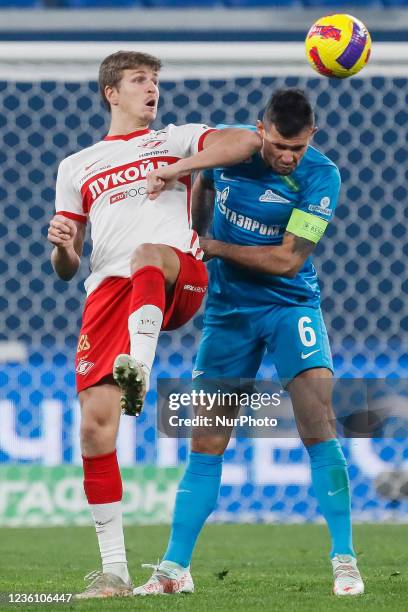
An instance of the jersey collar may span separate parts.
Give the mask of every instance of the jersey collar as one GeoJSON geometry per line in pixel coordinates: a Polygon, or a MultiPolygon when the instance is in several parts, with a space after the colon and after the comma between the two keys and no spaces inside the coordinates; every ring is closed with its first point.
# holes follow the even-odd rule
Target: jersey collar
{"type": "Polygon", "coordinates": [[[122,140],[128,141],[128,140],[147,134],[151,131],[149,128],[145,128],[147,129],[138,130],[130,133],[129,134],[121,135],[105,136],[103,140],[105,141],[122,140]]]}

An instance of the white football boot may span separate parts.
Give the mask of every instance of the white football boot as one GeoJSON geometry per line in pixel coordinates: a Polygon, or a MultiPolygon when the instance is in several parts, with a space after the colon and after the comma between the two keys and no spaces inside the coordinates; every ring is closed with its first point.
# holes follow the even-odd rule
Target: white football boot
{"type": "Polygon", "coordinates": [[[189,567],[184,568],[176,563],[169,561],[162,561],[159,565],[143,564],[142,567],[148,567],[154,569],[152,576],[144,585],[137,587],[133,590],[133,594],[139,596],[176,594],[183,593],[194,593],[194,585],[189,567]]]}
{"type": "Polygon", "coordinates": [[[120,388],[122,393],[121,402],[122,413],[131,416],[139,416],[142,409],[147,389],[147,376],[141,364],[133,357],[127,354],[120,354],[115,358],[113,369],[113,378],[120,388]]]}
{"type": "Polygon", "coordinates": [[[96,570],[85,576],[84,580],[89,583],[84,592],[74,595],[75,600],[91,599],[95,598],[98,599],[116,597],[130,597],[133,593],[133,585],[131,581],[125,583],[120,577],[110,573],[104,573],[100,570],[96,570]]]}
{"type": "Polygon", "coordinates": [[[352,555],[336,555],[332,560],[334,580],[333,589],[333,593],[338,596],[345,596],[360,595],[364,593],[364,583],[357,567],[357,561],[352,555]]]}

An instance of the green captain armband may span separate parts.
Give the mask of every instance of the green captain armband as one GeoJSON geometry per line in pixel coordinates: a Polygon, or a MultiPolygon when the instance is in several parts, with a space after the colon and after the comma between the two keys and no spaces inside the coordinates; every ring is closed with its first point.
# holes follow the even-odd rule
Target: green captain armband
{"type": "Polygon", "coordinates": [[[290,232],[299,237],[307,239],[314,243],[318,243],[325,231],[328,225],[328,222],[316,216],[298,209],[294,209],[289,220],[286,231],[290,232]]]}

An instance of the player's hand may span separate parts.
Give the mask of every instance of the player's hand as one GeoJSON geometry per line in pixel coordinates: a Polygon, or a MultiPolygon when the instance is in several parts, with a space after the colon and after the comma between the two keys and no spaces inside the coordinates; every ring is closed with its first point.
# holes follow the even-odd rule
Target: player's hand
{"type": "Polygon", "coordinates": [[[57,214],[53,218],[50,222],[47,239],[52,244],[57,247],[65,249],[73,248],[75,239],[77,232],[77,227],[73,220],[57,214]]]}
{"type": "Polygon", "coordinates": [[[200,248],[204,251],[204,256],[202,260],[207,261],[211,259],[215,256],[212,250],[213,245],[216,241],[210,238],[203,237],[199,237],[200,248]]]}
{"type": "Polygon", "coordinates": [[[147,175],[147,190],[150,200],[154,200],[165,190],[173,188],[178,179],[186,174],[180,167],[177,162],[153,171],[147,175]]]}

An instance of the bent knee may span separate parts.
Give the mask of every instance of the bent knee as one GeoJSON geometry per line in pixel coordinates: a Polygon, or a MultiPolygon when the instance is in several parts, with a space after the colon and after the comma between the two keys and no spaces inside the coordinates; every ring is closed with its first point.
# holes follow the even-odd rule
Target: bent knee
{"type": "Polygon", "coordinates": [[[85,390],[80,393],[81,415],[80,434],[81,448],[85,456],[92,456],[109,452],[115,448],[120,412],[113,408],[114,401],[117,400],[116,395],[110,395],[108,400],[102,396],[98,387],[85,390]]]}
{"type": "Polygon", "coordinates": [[[95,421],[91,420],[87,420],[81,423],[80,434],[81,444],[85,446],[92,445],[92,447],[96,443],[101,440],[101,435],[104,430],[104,428],[99,424],[95,421]]]}
{"type": "Polygon", "coordinates": [[[154,244],[150,243],[143,243],[135,248],[132,254],[131,259],[131,269],[132,273],[136,272],[136,271],[145,266],[151,265],[163,269],[163,259],[161,251],[159,245],[154,244]]]}
{"type": "Polygon", "coordinates": [[[110,423],[94,419],[83,419],[81,423],[80,432],[80,437],[81,449],[84,456],[94,456],[111,452],[115,449],[117,433],[116,428],[110,423]]]}

